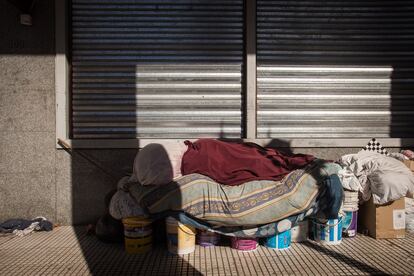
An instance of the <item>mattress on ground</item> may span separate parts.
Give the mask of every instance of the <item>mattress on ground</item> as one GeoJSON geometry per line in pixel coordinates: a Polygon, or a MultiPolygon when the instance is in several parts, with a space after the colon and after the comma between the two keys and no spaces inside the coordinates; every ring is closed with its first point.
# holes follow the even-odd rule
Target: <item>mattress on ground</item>
{"type": "Polygon", "coordinates": [[[129,192],[132,196],[149,215],[164,213],[170,211],[182,211],[192,217],[217,226],[242,226],[246,227],[266,224],[277,221],[305,212],[311,208],[320,192],[325,188],[323,184],[327,177],[337,173],[340,168],[337,164],[331,163],[321,160],[317,160],[305,168],[294,171],[280,181],[251,181],[239,186],[229,186],[221,185],[208,177],[198,174],[186,175],[167,185],[159,186],[142,186],[137,184],[129,186],[129,192]]]}

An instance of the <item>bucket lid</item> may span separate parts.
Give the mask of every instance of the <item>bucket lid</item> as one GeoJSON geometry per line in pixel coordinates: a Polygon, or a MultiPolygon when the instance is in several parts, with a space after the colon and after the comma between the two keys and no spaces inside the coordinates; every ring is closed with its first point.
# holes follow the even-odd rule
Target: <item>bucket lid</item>
{"type": "Polygon", "coordinates": [[[315,225],[317,225],[325,227],[334,227],[340,224],[342,221],[344,217],[344,216],[340,215],[342,216],[338,216],[338,219],[323,219],[319,218],[312,220],[312,223],[315,225]],[[333,222],[331,223],[333,224],[329,224],[329,221],[333,222]]]}
{"type": "Polygon", "coordinates": [[[151,220],[147,218],[142,216],[137,216],[139,217],[129,217],[122,219],[123,224],[135,224],[141,226],[146,226],[152,223],[152,220],[151,220]]]}

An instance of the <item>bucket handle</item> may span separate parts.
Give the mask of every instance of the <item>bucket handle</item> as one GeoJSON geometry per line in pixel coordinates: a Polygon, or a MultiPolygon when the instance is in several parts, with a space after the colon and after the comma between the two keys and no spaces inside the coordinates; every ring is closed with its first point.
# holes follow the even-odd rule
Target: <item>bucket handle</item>
{"type": "Polygon", "coordinates": [[[181,230],[182,231],[187,234],[190,235],[196,235],[196,233],[192,232],[193,233],[188,233],[186,230],[185,231],[179,223],[178,226],[181,230]]]}
{"type": "Polygon", "coordinates": [[[313,221],[314,224],[326,227],[334,227],[341,223],[343,218],[344,217],[340,217],[340,219],[338,219],[338,222],[334,224],[325,224],[319,223],[314,220],[313,221]]]}

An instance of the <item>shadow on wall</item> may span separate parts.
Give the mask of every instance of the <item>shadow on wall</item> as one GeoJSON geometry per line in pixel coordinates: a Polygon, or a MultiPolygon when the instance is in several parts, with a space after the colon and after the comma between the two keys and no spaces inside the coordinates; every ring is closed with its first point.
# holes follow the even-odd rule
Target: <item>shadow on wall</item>
{"type": "MultiPolygon", "coordinates": [[[[89,139],[116,138],[120,139],[151,138],[174,138],[187,136],[190,129],[196,129],[195,136],[202,135],[216,136],[221,131],[239,134],[236,123],[240,121],[240,78],[237,74],[241,62],[232,60],[242,58],[243,47],[241,42],[243,34],[237,32],[242,22],[230,18],[241,11],[233,13],[230,9],[218,10],[206,0],[191,2],[164,1],[155,5],[138,1],[125,5],[121,4],[112,10],[98,7],[93,3],[72,1],[72,81],[72,137],[78,139],[89,139]],[[223,76],[216,77],[216,67],[222,67],[223,76]],[[218,15],[226,18],[225,22],[211,19],[218,15]],[[229,120],[223,121],[224,114],[232,114],[229,120]],[[189,111],[195,111],[194,116],[188,115],[189,111]],[[229,42],[229,37],[239,38],[229,42]],[[221,85],[226,88],[217,92],[221,85]],[[222,100],[225,108],[219,107],[222,100]]],[[[73,223],[80,224],[95,222],[98,215],[105,213],[104,196],[116,187],[116,183],[127,171],[131,172],[136,151],[124,149],[118,150],[84,150],[76,149],[72,156],[71,170],[73,223]],[[98,168],[87,159],[97,160],[102,168],[98,168]]],[[[99,263],[90,252],[83,231],[78,231],[78,237],[89,267],[94,273],[99,271],[99,263]]],[[[154,261],[151,253],[145,257],[137,257],[143,269],[154,261]]],[[[186,260],[174,256],[170,267],[186,264],[186,260]]],[[[188,270],[195,274],[196,270],[187,264],[188,270]]],[[[164,264],[153,264],[161,269],[164,264]]],[[[115,266],[108,271],[117,271],[115,266]]]]}
{"type": "MultiPolygon", "coordinates": [[[[410,146],[414,149],[414,80],[412,76],[414,75],[414,60],[412,58],[403,63],[393,65],[392,69],[390,89],[390,110],[391,114],[390,135],[393,138],[401,138],[401,142],[403,146],[410,146]]],[[[410,47],[414,47],[414,43],[413,45],[410,47]]]]}
{"type": "MultiPolygon", "coordinates": [[[[171,1],[162,2],[134,1],[126,5],[121,3],[115,7],[109,5],[102,9],[93,3],[72,1],[72,104],[72,137],[77,139],[114,138],[122,139],[149,138],[182,138],[204,136],[214,136],[229,133],[229,137],[240,137],[241,80],[240,75],[243,52],[242,1],[224,3],[224,9],[219,9],[209,1],[171,1]]],[[[77,150],[72,158],[72,216],[75,224],[85,224],[97,219],[95,215],[104,213],[103,196],[116,186],[116,181],[84,160],[79,153],[83,152],[108,168],[119,178],[123,175],[123,166],[131,169],[135,152],[131,150],[77,150]]],[[[93,267],[93,257],[88,259],[89,267],[93,267]]],[[[178,257],[173,259],[185,263],[184,259],[178,257]]],[[[78,240],[83,241],[80,232],[78,240]]]]}
{"type": "Polygon", "coordinates": [[[294,154],[294,152],[293,152],[289,141],[278,139],[273,138],[273,139],[264,146],[266,147],[275,148],[285,154],[290,155],[294,154]]]}
{"type": "MultiPolygon", "coordinates": [[[[114,193],[113,189],[120,178],[133,175],[143,182],[148,181],[152,182],[160,179],[160,170],[158,164],[170,162],[166,151],[160,152],[158,147],[157,153],[152,156],[141,156],[139,160],[134,162],[135,152],[127,150],[105,152],[88,150],[75,150],[72,154],[72,173],[73,181],[78,185],[73,187],[73,219],[81,224],[96,221],[95,217],[97,213],[103,214],[97,223],[95,229],[102,242],[95,247],[91,247],[90,240],[98,237],[88,237],[89,229],[83,226],[77,227],[75,231],[90,273],[98,275],[105,274],[126,274],[130,273],[144,275],[151,274],[158,275],[163,274],[176,275],[189,274],[202,275],[182,257],[168,253],[166,245],[166,229],[163,217],[153,222],[152,227],[153,248],[150,252],[143,254],[127,254],[123,245],[124,241],[123,236],[119,236],[119,230],[123,231],[121,221],[108,219],[108,208],[110,199],[114,193]],[[133,163],[140,168],[139,172],[132,168],[133,163]],[[99,199],[106,193],[105,203],[99,199]],[[87,181],[94,178],[93,183],[87,181]],[[117,226],[121,224],[121,230],[117,226]]],[[[132,181],[130,185],[131,196],[147,194],[152,189],[151,185],[145,186],[132,181]],[[133,188],[134,184],[139,186],[133,188]]],[[[125,217],[135,216],[131,211],[130,205],[121,200],[117,204],[124,206],[118,210],[125,217]]],[[[168,190],[178,190],[175,182],[170,182],[168,190]]],[[[181,199],[179,195],[174,197],[174,204],[181,205],[181,199]]],[[[150,197],[156,196],[155,192],[150,197]]],[[[150,154],[147,149],[146,154],[150,154]]]]}
{"type": "Polygon", "coordinates": [[[0,0],[0,15],[2,19],[0,27],[0,55],[55,55],[54,30],[51,26],[54,26],[54,1],[48,0],[43,1],[23,0],[0,0]],[[20,24],[20,14],[32,14],[32,26],[28,26],[20,24]]]}

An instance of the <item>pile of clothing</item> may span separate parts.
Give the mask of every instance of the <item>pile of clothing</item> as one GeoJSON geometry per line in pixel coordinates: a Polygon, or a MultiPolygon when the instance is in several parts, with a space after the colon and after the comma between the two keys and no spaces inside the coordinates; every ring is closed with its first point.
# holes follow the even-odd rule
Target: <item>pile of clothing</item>
{"type": "Polygon", "coordinates": [[[25,236],[35,231],[49,231],[53,230],[53,224],[44,217],[37,217],[31,220],[23,219],[10,219],[0,223],[0,233],[8,234],[11,233],[15,235],[20,237],[25,236]]]}
{"type": "MultiPolygon", "coordinates": [[[[373,203],[379,205],[383,205],[401,198],[406,197],[406,230],[414,232],[414,201],[412,200],[414,193],[414,174],[403,162],[409,160],[414,160],[414,153],[410,150],[404,150],[399,153],[390,153],[381,146],[372,149],[369,146],[355,154],[343,155],[338,162],[342,168],[338,173],[344,189],[352,191],[357,191],[359,195],[359,205],[368,200],[372,197],[373,203]]],[[[374,138],[375,144],[380,145],[374,138]]]]}
{"type": "Polygon", "coordinates": [[[120,180],[118,190],[112,198],[110,206],[110,214],[117,219],[134,216],[145,216],[155,220],[171,215],[185,224],[193,225],[197,228],[231,236],[246,237],[265,237],[285,231],[297,223],[310,216],[331,219],[337,218],[343,195],[343,188],[337,173],[341,168],[338,164],[319,159],[309,155],[297,154],[286,154],[271,148],[264,148],[252,143],[227,142],[211,139],[200,139],[193,143],[185,141],[187,148],[181,159],[181,175],[174,178],[176,170],[167,150],[158,144],[151,144],[143,148],[138,154],[134,163],[133,174],[120,180]]]}
{"type": "Polygon", "coordinates": [[[401,161],[393,157],[384,155],[376,152],[362,150],[356,154],[342,156],[339,162],[343,169],[338,172],[344,187],[349,190],[359,191],[361,196],[361,201],[367,201],[372,197],[375,204],[382,205],[406,196],[412,197],[414,193],[414,175],[401,161]]]}

